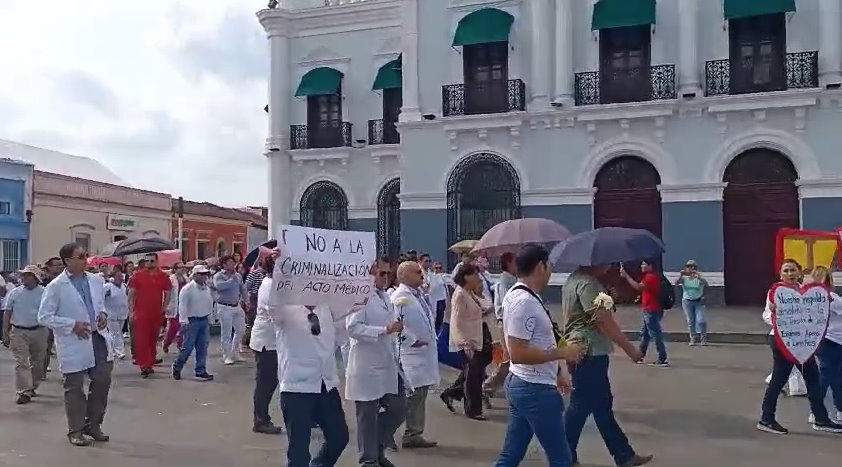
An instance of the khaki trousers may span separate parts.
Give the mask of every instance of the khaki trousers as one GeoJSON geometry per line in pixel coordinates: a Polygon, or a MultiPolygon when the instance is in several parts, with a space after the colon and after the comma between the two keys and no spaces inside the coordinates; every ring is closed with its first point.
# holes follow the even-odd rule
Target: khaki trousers
{"type": "Polygon", "coordinates": [[[33,391],[38,387],[44,376],[43,362],[47,351],[48,330],[45,326],[30,330],[12,326],[10,333],[10,347],[15,360],[15,384],[17,394],[33,391]]]}
{"type": "Polygon", "coordinates": [[[95,366],[87,370],[64,374],[64,400],[69,432],[70,434],[80,432],[87,426],[97,428],[102,424],[106,410],[111,381],[111,374],[113,367],[113,362],[107,361],[108,355],[107,345],[103,337],[98,333],[94,332],[91,336],[95,358],[95,366]],[[90,381],[87,395],[85,394],[84,385],[87,376],[90,381]]]}

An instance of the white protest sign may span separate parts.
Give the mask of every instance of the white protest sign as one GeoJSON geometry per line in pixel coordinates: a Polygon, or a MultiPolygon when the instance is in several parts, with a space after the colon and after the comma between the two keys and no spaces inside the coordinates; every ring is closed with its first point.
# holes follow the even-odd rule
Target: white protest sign
{"type": "Polygon", "coordinates": [[[275,264],[273,275],[274,288],[272,300],[275,305],[298,305],[329,306],[336,320],[353,311],[354,305],[363,302],[375,292],[373,277],[370,273],[370,268],[376,257],[375,237],[373,232],[340,231],[287,225],[282,225],[279,230],[281,234],[278,243],[282,252],[275,264]]]}
{"type": "Polygon", "coordinates": [[[776,310],[773,316],[773,323],[775,328],[776,342],[782,352],[796,362],[802,364],[809,360],[816,352],[827,330],[830,304],[831,299],[828,291],[820,285],[815,284],[806,286],[800,291],[782,286],[776,287],[773,291],[776,310]]]}

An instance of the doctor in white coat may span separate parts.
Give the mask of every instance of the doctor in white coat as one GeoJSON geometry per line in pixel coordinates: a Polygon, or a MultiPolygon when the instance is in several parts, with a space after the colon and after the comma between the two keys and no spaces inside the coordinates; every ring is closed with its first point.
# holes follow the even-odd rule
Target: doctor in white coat
{"type": "Polygon", "coordinates": [[[400,284],[391,297],[397,313],[402,317],[404,328],[398,349],[406,386],[411,392],[408,398],[408,405],[406,419],[406,428],[402,442],[403,448],[429,448],[437,446],[436,442],[429,441],[423,438],[425,419],[426,400],[430,387],[440,382],[435,327],[435,312],[420,289],[423,283],[424,277],[421,266],[416,262],[407,261],[400,264],[397,273],[397,279],[400,284]]]}
{"type": "Polygon", "coordinates": [[[65,409],[69,428],[68,439],[74,446],[86,446],[91,444],[91,440],[103,442],[110,440],[101,430],[107,404],[113,366],[111,337],[107,327],[108,317],[104,305],[103,279],[96,275],[85,272],[87,255],[83,247],[71,242],[60,249],[59,255],[65,266],[65,270],[46,286],[39,310],[38,321],[53,331],[60,369],[64,378],[65,409]],[[91,380],[87,397],[84,388],[86,376],[91,380]]]}
{"type": "Polygon", "coordinates": [[[396,315],[390,300],[384,291],[391,271],[388,258],[380,258],[372,267],[376,292],[368,301],[364,309],[348,316],[346,320],[350,345],[346,373],[345,398],[355,403],[359,465],[364,466],[395,467],[384,455],[387,445],[392,443],[394,433],[403,422],[406,414],[406,401],[400,376],[395,344],[398,335],[403,329],[403,325],[396,315]]]}

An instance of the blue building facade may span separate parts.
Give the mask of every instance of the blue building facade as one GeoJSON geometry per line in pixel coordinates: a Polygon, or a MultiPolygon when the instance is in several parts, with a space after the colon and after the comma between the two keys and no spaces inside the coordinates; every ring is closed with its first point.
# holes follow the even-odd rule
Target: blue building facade
{"type": "Polygon", "coordinates": [[[29,219],[31,215],[33,194],[33,180],[34,166],[27,163],[5,159],[0,159],[0,271],[15,271],[27,264],[28,260],[30,229],[29,219]]]}

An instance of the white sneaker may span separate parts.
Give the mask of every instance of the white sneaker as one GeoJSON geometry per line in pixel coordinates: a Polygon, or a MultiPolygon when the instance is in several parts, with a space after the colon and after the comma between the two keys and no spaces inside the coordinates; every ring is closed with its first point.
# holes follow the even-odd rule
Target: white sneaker
{"type": "MultiPolygon", "coordinates": [[[[837,411],[834,418],[833,414],[829,414],[830,419],[833,423],[842,424],[842,411],[837,411]]],[[[815,422],[815,415],[811,413],[808,418],[808,423],[810,424],[814,424],[815,422]]]]}
{"type": "Polygon", "coordinates": [[[814,424],[815,422],[815,415],[812,413],[810,413],[808,419],[808,423],[810,424],[814,424]]]}
{"type": "Polygon", "coordinates": [[[231,358],[229,357],[224,359],[224,364],[227,365],[231,365],[235,364],[235,361],[231,358]]]}

